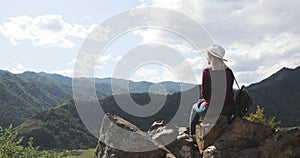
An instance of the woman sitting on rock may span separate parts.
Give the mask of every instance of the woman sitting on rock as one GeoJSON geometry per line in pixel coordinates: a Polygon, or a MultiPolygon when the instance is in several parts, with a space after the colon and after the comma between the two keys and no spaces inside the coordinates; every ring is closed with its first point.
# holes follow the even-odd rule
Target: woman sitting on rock
{"type": "MultiPolygon", "coordinates": [[[[203,98],[203,99],[198,100],[198,103],[193,105],[193,109],[197,112],[196,115],[191,123],[191,134],[193,135],[195,134],[195,130],[196,124],[200,122],[199,121],[200,116],[204,116],[210,104],[209,105],[212,93],[212,80],[211,76],[218,73],[224,73],[224,69],[225,71],[226,79],[225,83],[226,91],[225,98],[222,111],[221,110],[221,115],[227,117],[227,121],[229,116],[233,113],[233,109],[234,105],[233,96],[234,96],[233,89],[234,76],[232,70],[226,66],[227,65],[223,62],[228,60],[223,58],[225,54],[225,50],[220,46],[216,44],[215,43],[212,47],[207,50],[207,60],[209,67],[205,68],[202,73],[202,81],[201,94],[203,98]]],[[[216,91],[220,91],[218,92],[219,94],[222,90],[221,85],[219,88],[217,84],[216,86],[216,91]]]]}

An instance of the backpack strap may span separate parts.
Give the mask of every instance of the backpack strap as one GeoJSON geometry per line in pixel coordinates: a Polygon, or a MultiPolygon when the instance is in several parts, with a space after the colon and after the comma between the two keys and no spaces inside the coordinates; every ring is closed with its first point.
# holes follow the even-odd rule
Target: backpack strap
{"type": "Polygon", "coordinates": [[[241,89],[234,75],[233,74],[234,80],[239,90],[241,90],[241,89]]]}

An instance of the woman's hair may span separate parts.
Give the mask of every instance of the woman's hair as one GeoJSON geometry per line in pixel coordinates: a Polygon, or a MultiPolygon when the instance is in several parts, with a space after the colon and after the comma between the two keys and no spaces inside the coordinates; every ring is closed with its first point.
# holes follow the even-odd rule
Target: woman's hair
{"type": "Polygon", "coordinates": [[[212,55],[208,52],[207,53],[208,59],[210,62],[210,64],[212,68],[212,70],[225,70],[227,67],[223,60],[212,55]]]}

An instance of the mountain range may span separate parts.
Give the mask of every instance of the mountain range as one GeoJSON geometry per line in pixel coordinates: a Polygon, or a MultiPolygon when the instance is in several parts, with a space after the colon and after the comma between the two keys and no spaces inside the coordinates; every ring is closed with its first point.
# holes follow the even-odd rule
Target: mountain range
{"type": "MultiPolygon", "coordinates": [[[[42,72],[38,73],[28,71],[21,74],[14,74],[8,71],[0,70],[0,126],[7,127],[11,124],[15,127],[19,125],[36,114],[36,113],[61,104],[65,101],[73,99],[72,92],[72,78],[56,74],[50,74],[42,72]]],[[[193,86],[192,84],[171,82],[162,82],[158,84],[163,86],[151,86],[154,84],[150,82],[135,82],[121,79],[107,78],[99,79],[101,78],[92,78],[93,81],[94,79],[96,92],[98,99],[102,99],[113,94],[120,94],[128,91],[126,86],[122,83],[129,83],[129,91],[132,93],[142,93],[149,92],[149,88],[152,93],[162,94],[165,93],[170,94],[179,91],[188,89],[193,86]],[[117,85],[113,85],[117,91],[112,92],[111,88],[112,86],[112,82],[117,85]]],[[[86,78],[82,78],[83,81],[86,78]]]]}
{"type": "MultiPolygon", "coordinates": [[[[43,73],[25,72],[22,74],[15,74],[5,71],[0,71],[0,109],[0,123],[5,126],[11,123],[15,122],[15,126],[20,125],[15,129],[28,140],[31,136],[35,138],[35,144],[47,149],[56,148],[63,148],[72,149],[93,147],[96,141],[84,126],[78,116],[71,92],[72,83],[72,79],[60,75],[43,73]]],[[[252,106],[249,112],[254,112],[257,104],[263,107],[267,116],[276,117],[276,121],[281,121],[281,127],[300,126],[300,101],[297,99],[300,98],[300,85],[298,82],[300,78],[300,66],[294,69],[283,68],[269,77],[260,82],[249,85],[246,89],[252,97],[254,101],[252,106]]],[[[116,114],[139,126],[142,130],[147,130],[153,121],[160,119],[168,120],[176,111],[176,107],[180,101],[180,91],[180,83],[168,82],[160,83],[166,87],[168,94],[163,108],[155,115],[146,119],[137,119],[136,117],[126,115],[118,106],[111,95],[113,93],[110,89],[111,78],[95,79],[96,88],[102,96],[99,97],[101,105],[105,112],[116,114]]],[[[134,88],[130,88],[131,95],[135,101],[143,105],[147,104],[150,100],[148,91],[152,83],[148,82],[135,82],[129,81],[134,88]]],[[[195,95],[195,86],[186,84],[186,88],[182,93],[189,95],[195,95]]],[[[160,88],[155,95],[162,96],[160,88]]],[[[126,89],[120,86],[120,91],[126,89]]],[[[191,105],[195,100],[189,100],[191,105]]],[[[189,115],[186,112],[182,115],[189,115]]]]}
{"type": "Polygon", "coordinates": [[[272,116],[276,117],[276,120],[281,121],[281,126],[283,127],[300,126],[300,100],[298,100],[300,97],[300,68],[299,65],[296,69],[283,68],[266,79],[265,79],[260,82],[252,84],[247,88],[248,91],[254,99],[253,105],[250,110],[250,112],[254,112],[257,104],[264,108],[267,116],[272,117],[272,116]]]}

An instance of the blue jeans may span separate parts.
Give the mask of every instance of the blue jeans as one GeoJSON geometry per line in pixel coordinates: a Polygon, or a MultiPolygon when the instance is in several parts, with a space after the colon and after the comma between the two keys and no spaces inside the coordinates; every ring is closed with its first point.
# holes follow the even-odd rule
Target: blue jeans
{"type": "Polygon", "coordinates": [[[192,108],[192,113],[190,115],[190,134],[193,134],[191,135],[195,134],[196,124],[200,123],[199,122],[200,117],[204,117],[206,110],[205,106],[205,102],[204,102],[200,104],[198,109],[198,103],[195,103],[192,108]],[[196,115],[195,113],[196,111],[196,115]]]}

